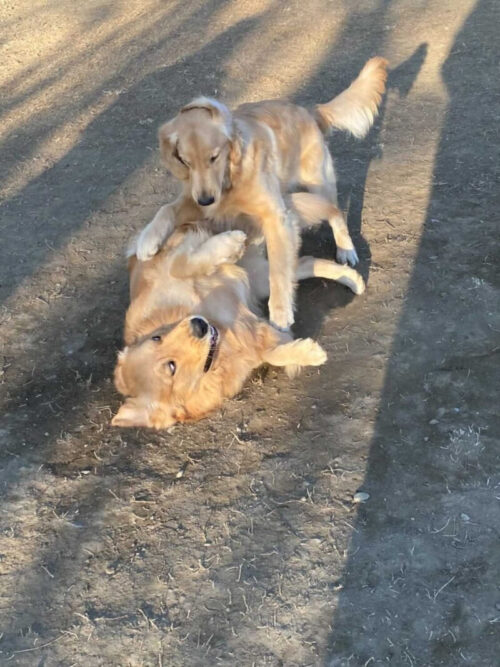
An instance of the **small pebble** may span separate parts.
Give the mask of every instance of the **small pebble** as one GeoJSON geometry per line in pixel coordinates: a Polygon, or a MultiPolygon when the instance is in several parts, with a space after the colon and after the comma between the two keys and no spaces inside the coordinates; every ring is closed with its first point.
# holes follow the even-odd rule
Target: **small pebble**
{"type": "Polygon", "coordinates": [[[435,419],[433,419],[429,421],[430,426],[431,425],[434,425],[439,423],[439,420],[435,419]]]}
{"type": "Polygon", "coordinates": [[[354,494],[353,498],[353,502],[356,503],[365,503],[370,498],[370,494],[366,492],[360,491],[359,491],[354,494]]]}
{"type": "Polygon", "coordinates": [[[464,522],[468,522],[470,521],[470,517],[466,514],[465,513],[461,513],[460,517],[464,522]]]}

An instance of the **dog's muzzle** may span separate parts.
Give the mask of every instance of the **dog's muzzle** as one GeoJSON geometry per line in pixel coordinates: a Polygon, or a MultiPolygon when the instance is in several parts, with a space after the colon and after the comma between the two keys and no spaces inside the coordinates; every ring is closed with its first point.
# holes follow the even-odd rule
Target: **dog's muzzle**
{"type": "Polygon", "coordinates": [[[197,202],[199,205],[203,207],[212,205],[215,201],[215,200],[213,196],[209,196],[205,194],[203,194],[198,198],[197,202]]]}
{"type": "Polygon", "coordinates": [[[197,338],[201,340],[209,333],[210,337],[209,349],[205,363],[204,368],[205,373],[209,371],[212,365],[217,349],[219,338],[219,333],[216,327],[208,323],[206,319],[200,316],[191,317],[190,324],[192,334],[197,338]]]}
{"type": "Polygon", "coordinates": [[[209,325],[207,321],[203,318],[198,316],[191,318],[190,323],[191,330],[193,334],[196,338],[200,339],[204,338],[207,333],[209,329],[209,325]]]}

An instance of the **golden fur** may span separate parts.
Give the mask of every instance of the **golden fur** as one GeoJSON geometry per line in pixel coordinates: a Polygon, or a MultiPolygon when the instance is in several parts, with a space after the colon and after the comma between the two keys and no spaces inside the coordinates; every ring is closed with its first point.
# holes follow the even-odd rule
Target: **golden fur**
{"type": "MultiPolygon", "coordinates": [[[[127,398],[112,421],[115,426],[142,426],[162,429],[180,421],[200,419],[239,391],[250,372],[265,362],[278,366],[297,367],[323,364],[327,356],[318,344],[310,339],[291,340],[289,335],[278,331],[257,314],[255,303],[269,294],[268,265],[262,246],[252,245],[245,250],[246,235],[240,230],[211,235],[205,225],[187,224],[177,228],[159,253],[149,261],[139,262],[134,255],[130,260],[130,279],[131,301],[126,317],[124,338],[126,347],[120,352],[115,370],[115,387],[127,398]],[[213,360],[207,371],[210,352],[213,360]]],[[[341,281],[358,294],[364,290],[363,280],[355,270],[326,260],[303,257],[297,262],[296,280],[317,276],[341,281]]],[[[286,217],[297,254],[299,242],[298,226],[291,216],[286,217]]]]}
{"type": "Polygon", "coordinates": [[[387,62],[381,58],[371,58],[349,88],[327,104],[318,105],[312,113],[301,107],[287,102],[273,101],[242,105],[232,113],[221,102],[202,97],[185,106],[175,118],[159,129],[160,148],[165,165],[182,184],[182,193],[176,201],[161,208],[139,237],[137,255],[143,261],[152,258],[176,225],[206,218],[255,234],[264,234],[270,264],[270,289],[269,308],[271,323],[285,331],[293,324],[293,308],[295,251],[292,238],[286,225],[286,207],[292,205],[308,224],[325,218],[331,226],[337,247],[337,261],[355,266],[358,258],[343,216],[338,208],[334,167],[323,135],[331,126],[346,130],[361,138],[371,127],[385,89],[387,62]],[[307,191],[290,195],[295,190],[307,191]]]}

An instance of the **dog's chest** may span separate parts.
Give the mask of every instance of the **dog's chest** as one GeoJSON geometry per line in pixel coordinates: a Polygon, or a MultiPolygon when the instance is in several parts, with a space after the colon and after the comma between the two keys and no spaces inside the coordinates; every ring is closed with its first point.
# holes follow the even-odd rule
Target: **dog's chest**
{"type": "Polygon", "coordinates": [[[254,218],[248,215],[239,213],[239,209],[237,209],[237,205],[230,205],[221,207],[213,213],[213,217],[210,222],[210,228],[217,233],[234,230],[240,230],[245,232],[247,236],[247,242],[250,244],[258,244],[262,243],[264,239],[261,228],[254,218]]]}

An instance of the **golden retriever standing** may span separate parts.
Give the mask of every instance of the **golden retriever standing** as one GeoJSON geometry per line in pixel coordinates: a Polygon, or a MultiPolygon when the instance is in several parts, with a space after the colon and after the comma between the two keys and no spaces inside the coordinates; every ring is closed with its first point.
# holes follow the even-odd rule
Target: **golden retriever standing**
{"type": "Polygon", "coordinates": [[[351,86],[327,104],[318,105],[312,113],[301,107],[287,102],[273,101],[242,105],[233,114],[217,100],[200,98],[185,106],[175,118],[160,128],[159,137],[162,156],[169,171],[182,182],[182,193],[174,203],[162,207],[140,235],[137,250],[137,258],[144,261],[152,258],[176,225],[207,217],[220,222],[231,222],[237,228],[244,228],[250,219],[257,224],[265,238],[270,265],[270,288],[269,309],[271,322],[279,329],[288,330],[293,323],[294,263],[293,243],[286,228],[284,196],[295,189],[307,190],[290,196],[293,205],[306,222],[317,222],[319,218],[328,220],[335,238],[338,262],[354,266],[358,259],[343,216],[338,208],[334,168],[323,134],[332,127],[348,130],[357,137],[364,137],[372,125],[385,88],[387,62],[379,56],[368,61],[351,86]]]}
{"type": "MultiPolygon", "coordinates": [[[[255,303],[269,294],[268,265],[262,246],[250,245],[244,256],[246,235],[240,230],[211,235],[206,225],[187,224],[177,228],[156,256],[145,262],[130,258],[131,303],[127,312],[124,337],[126,346],[120,353],[115,371],[115,387],[127,398],[112,421],[114,426],[166,428],[176,422],[199,419],[220,405],[225,397],[232,397],[239,391],[251,370],[266,362],[273,365],[297,367],[323,364],[327,358],[323,349],[311,339],[291,340],[289,335],[278,331],[256,313],[255,303]]],[[[353,269],[327,260],[303,257],[295,263],[297,280],[315,276],[338,280],[360,294],[364,288],[363,278],[353,269]]],[[[298,223],[287,217],[296,258],[299,244],[298,223]]]]}

